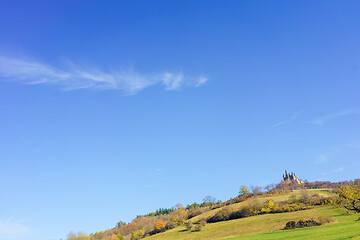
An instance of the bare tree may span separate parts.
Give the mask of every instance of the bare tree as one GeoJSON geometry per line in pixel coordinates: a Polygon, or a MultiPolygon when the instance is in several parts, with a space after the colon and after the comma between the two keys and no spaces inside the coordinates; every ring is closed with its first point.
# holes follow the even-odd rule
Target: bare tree
{"type": "Polygon", "coordinates": [[[268,192],[276,186],[275,184],[270,184],[266,186],[265,189],[267,192],[268,192]]]}
{"type": "Polygon", "coordinates": [[[262,190],[262,188],[258,186],[251,186],[251,192],[255,195],[260,195],[262,190]]]}
{"type": "Polygon", "coordinates": [[[216,198],[213,197],[209,195],[208,195],[204,197],[203,201],[209,203],[215,203],[216,202],[216,198]]]}
{"type": "Polygon", "coordinates": [[[181,204],[180,203],[176,204],[173,208],[174,209],[178,210],[176,209],[181,209],[185,207],[181,204]]]}

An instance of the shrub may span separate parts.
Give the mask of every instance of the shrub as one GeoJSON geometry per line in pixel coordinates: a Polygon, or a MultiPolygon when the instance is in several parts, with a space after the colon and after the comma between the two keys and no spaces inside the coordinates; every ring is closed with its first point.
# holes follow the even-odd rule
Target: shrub
{"type": "Polygon", "coordinates": [[[221,221],[225,221],[230,219],[230,214],[231,216],[232,212],[229,208],[224,208],[217,212],[214,216],[210,217],[207,221],[208,223],[212,223],[221,221]]]}
{"type": "Polygon", "coordinates": [[[308,227],[317,226],[321,225],[321,223],[316,221],[313,219],[300,219],[298,222],[292,221],[287,222],[285,228],[284,226],[284,230],[286,230],[298,228],[303,228],[308,227]]]}
{"type": "Polygon", "coordinates": [[[166,230],[175,228],[176,227],[176,223],[175,223],[171,221],[169,222],[167,222],[165,227],[166,229],[166,230]]]}
{"type": "Polygon", "coordinates": [[[206,206],[206,208],[190,209],[188,211],[188,218],[192,218],[203,213],[207,211],[208,208],[206,206]]]}
{"type": "Polygon", "coordinates": [[[206,224],[206,222],[203,218],[195,227],[196,232],[197,231],[201,231],[206,224]]]}
{"type": "Polygon", "coordinates": [[[186,224],[186,227],[187,231],[191,231],[193,227],[193,225],[192,221],[188,221],[186,224]]]}
{"type": "Polygon", "coordinates": [[[289,221],[288,223],[287,221],[285,228],[284,227],[285,230],[290,229],[295,229],[296,225],[296,222],[294,221],[289,221]]]}
{"type": "Polygon", "coordinates": [[[229,220],[231,219],[235,219],[248,217],[256,215],[253,209],[249,206],[244,206],[244,207],[237,211],[231,213],[229,219],[229,220]]]}
{"type": "Polygon", "coordinates": [[[322,224],[318,222],[313,219],[305,220],[307,219],[303,219],[299,220],[296,224],[296,228],[303,228],[305,227],[318,226],[322,224]]]}
{"type": "Polygon", "coordinates": [[[241,218],[248,217],[255,215],[251,208],[247,207],[243,207],[245,208],[240,209],[239,214],[240,212],[240,216],[243,217],[241,218]]]}

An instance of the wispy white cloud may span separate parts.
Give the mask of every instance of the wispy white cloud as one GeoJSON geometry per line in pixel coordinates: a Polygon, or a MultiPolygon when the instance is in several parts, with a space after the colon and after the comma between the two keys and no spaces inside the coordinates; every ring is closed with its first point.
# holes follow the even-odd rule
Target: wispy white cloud
{"type": "Polygon", "coordinates": [[[349,110],[346,110],[330,114],[324,115],[318,118],[311,121],[310,122],[311,124],[322,125],[326,122],[333,119],[341,117],[347,115],[355,114],[359,114],[360,112],[359,110],[351,109],[347,109],[349,110]]]}
{"type": "Polygon", "coordinates": [[[16,238],[20,239],[20,238],[30,234],[30,228],[23,223],[23,221],[12,219],[14,218],[12,218],[4,220],[0,219],[0,239],[14,239],[16,238]]]}
{"type": "Polygon", "coordinates": [[[3,78],[28,84],[47,84],[58,85],[64,90],[90,89],[103,90],[119,90],[128,95],[135,94],[148,87],[160,84],[167,90],[178,90],[185,86],[198,87],[202,86],[208,81],[208,77],[202,76],[195,77],[189,76],[185,76],[180,72],[176,73],[172,72],[164,72],[149,74],[143,74],[133,71],[104,72],[97,69],[81,68],[75,64],[71,64],[65,69],[55,68],[39,62],[19,59],[0,56],[0,78],[3,78]]]}
{"type": "Polygon", "coordinates": [[[334,170],[333,172],[338,173],[336,172],[340,172],[346,169],[345,167],[341,167],[339,168],[334,170]]]}
{"type": "Polygon", "coordinates": [[[307,110],[302,110],[294,114],[291,118],[280,122],[275,124],[272,126],[270,127],[272,128],[276,128],[289,123],[293,121],[298,118],[301,114],[305,112],[307,110]]]}
{"type": "Polygon", "coordinates": [[[341,172],[348,168],[349,167],[339,167],[339,168],[332,170],[324,172],[321,172],[321,174],[325,176],[325,175],[337,173],[341,172]]]}

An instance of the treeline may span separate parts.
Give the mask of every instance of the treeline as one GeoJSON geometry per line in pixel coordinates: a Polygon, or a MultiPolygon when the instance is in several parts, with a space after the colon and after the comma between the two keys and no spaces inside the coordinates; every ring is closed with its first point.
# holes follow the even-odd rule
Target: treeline
{"type": "Polygon", "coordinates": [[[127,224],[123,222],[117,223],[115,228],[109,230],[103,231],[97,233],[91,234],[85,238],[68,238],[74,240],[82,239],[91,240],[133,240],[137,240],[147,236],[153,235],[176,227],[176,226],[184,224],[188,218],[187,209],[180,204],[179,204],[174,207],[170,209],[160,209],[153,213],[148,214],[141,216],[136,217],[132,222],[127,224]]]}
{"type": "MultiPolygon", "coordinates": [[[[189,218],[191,218],[191,216],[192,216],[199,215],[197,214],[194,215],[194,212],[192,211],[199,209],[204,208],[210,208],[213,206],[218,205],[222,203],[222,201],[217,201],[216,203],[216,199],[210,196],[206,196],[209,197],[210,197],[208,201],[205,201],[201,203],[197,203],[195,202],[191,204],[188,204],[185,208],[189,215],[190,214],[189,218]]],[[[144,216],[146,217],[149,216],[156,216],[169,214],[175,211],[180,208],[184,208],[181,204],[177,204],[177,205],[171,208],[160,208],[153,212],[143,215],[136,216],[138,217],[136,218],[144,216]]],[[[206,198],[205,196],[204,201],[206,198]]],[[[200,214],[203,212],[199,213],[200,214]]]]}

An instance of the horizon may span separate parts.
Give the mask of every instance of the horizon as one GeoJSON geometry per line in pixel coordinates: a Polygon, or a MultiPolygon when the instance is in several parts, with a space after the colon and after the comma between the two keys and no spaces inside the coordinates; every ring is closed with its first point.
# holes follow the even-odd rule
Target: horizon
{"type": "Polygon", "coordinates": [[[242,185],[263,187],[281,182],[284,169],[294,172],[301,180],[335,182],[358,179],[360,170],[360,56],[360,21],[358,1],[173,1],[110,1],[106,4],[95,1],[39,1],[3,0],[0,5],[0,153],[2,192],[0,222],[0,240],[60,240],[71,231],[93,233],[113,227],[119,221],[129,222],[137,216],[180,203],[184,205],[200,201],[209,194],[219,200],[226,200],[236,195],[242,185]]]}

